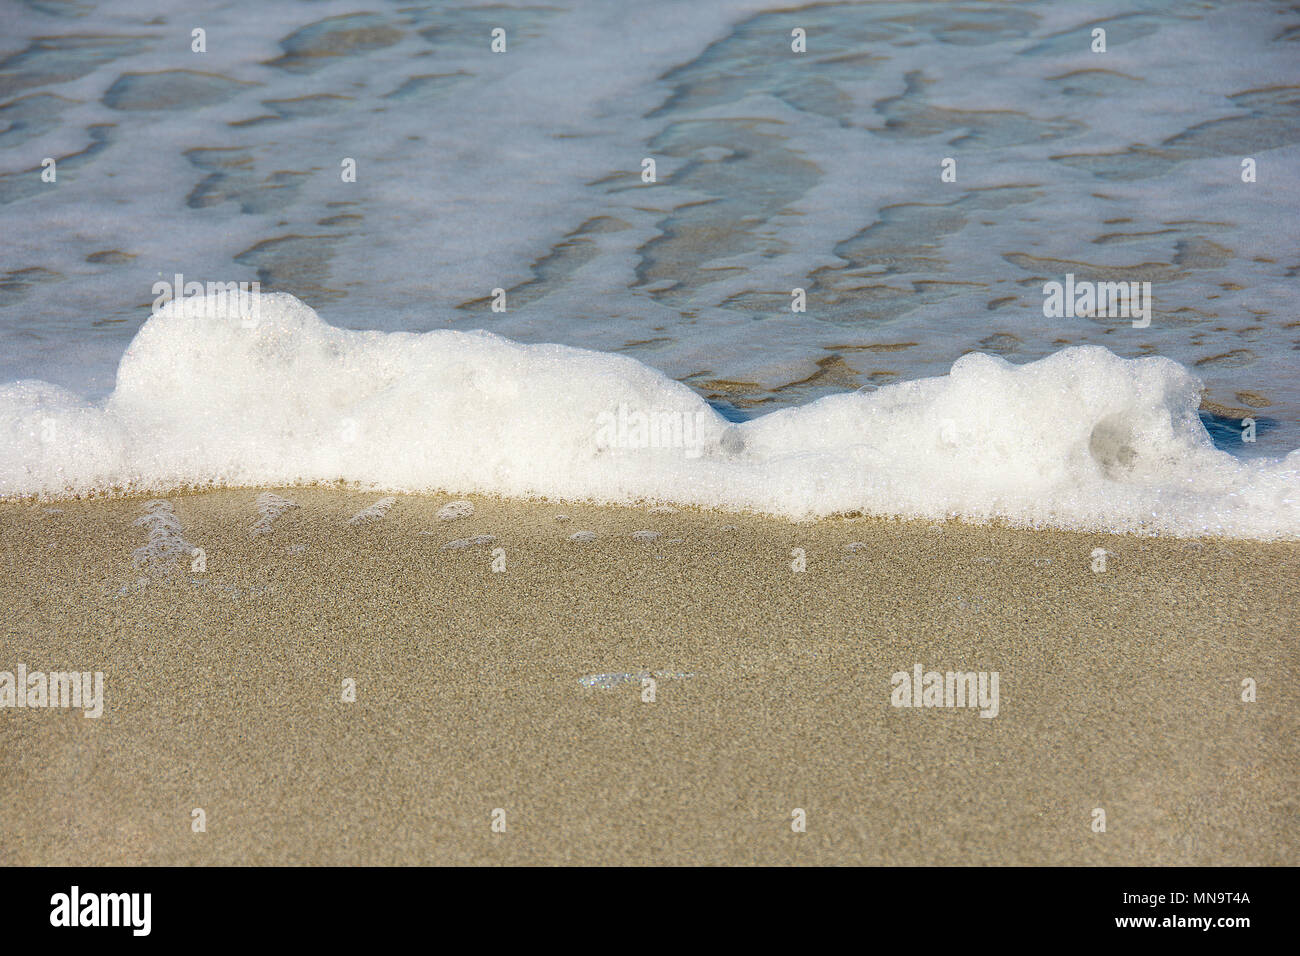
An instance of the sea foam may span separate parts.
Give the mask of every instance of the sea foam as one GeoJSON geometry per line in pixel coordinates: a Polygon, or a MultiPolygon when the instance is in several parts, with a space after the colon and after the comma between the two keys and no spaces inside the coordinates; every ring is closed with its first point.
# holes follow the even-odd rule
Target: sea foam
{"type": "Polygon", "coordinates": [[[1300,537],[1300,450],[1278,460],[1244,462],[1214,447],[1197,414],[1201,384],[1177,362],[1159,357],[1125,360],[1100,347],[1074,347],[1020,367],[980,352],[962,356],[948,375],[833,396],[733,425],[688,387],[631,358],[555,345],[522,345],[486,332],[387,333],[333,328],[292,295],[261,295],[258,324],[243,328],[241,307],[218,308],[200,298],[173,301],[145,323],[120,362],[115,391],[95,405],[49,383],[24,381],[0,387],[0,496],[162,492],[187,485],[278,486],[341,480],[372,490],[494,494],[614,503],[667,502],[804,519],[846,513],[919,518],[1000,519],[1019,526],[1256,538],[1300,537]]]}

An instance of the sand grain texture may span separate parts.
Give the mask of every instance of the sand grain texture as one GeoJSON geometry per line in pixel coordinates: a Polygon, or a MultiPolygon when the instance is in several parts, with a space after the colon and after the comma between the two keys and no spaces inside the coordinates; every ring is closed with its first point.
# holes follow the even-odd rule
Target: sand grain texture
{"type": "Polygon", "coordinates": [[[0,862],[12,864],[471,864],[638,863],[1297,864],[1297,627],[1300,604],[1300,546],[1292,543],[1198,542],[851,519],[800,525],[746,516],[472,499],[475,513],[450,525],[436,516],[449,497],[401,496],[381,519],[347,524],[382,495],[319,489],[271,489],[302,505],[275,516],[271,532],[254,535],[256,489],[170,496],[186,540],[206,551],[204,574],[179,561],[171,575],[132,566],[144,499],[0,505],[1,668],[105,671],[105,715],[96,721],[73,711],[0,709],[0,862]],[[1001,713],[890,707],[890,675],[919,661],[928,669],[999,671],[1001,713]],[[584,687],[589,675],[659,673],[655,702],[642,702],[640,679],[584,687]],[[1088,568],[1095,547],[1112,552],[1104,574],[1088,568]],[[445,551],[448,541],[489,535],[492,542],[445,551]],[[1240,701],[1244,677],[1258,680],[1258,702],[1240,701]],[[206,810],[207,833],[191,833],[192,808],[206,810]],[[791,832],[792,809],[807,810],[807,833],[791,832]],[[1091,832],[1094,807],[1106,809],[1107,833],[1091,832]],[[806,550],[807,572],[791,571],[791,549],[806,550]],[[342,679],[356,680],[357,702],[341,702],[342,679]],[[490,830],[493,809],[506,810],[506,833],[490,830]],[[492,572],[493,548],[505,550],[506,572],[492,572]]]}

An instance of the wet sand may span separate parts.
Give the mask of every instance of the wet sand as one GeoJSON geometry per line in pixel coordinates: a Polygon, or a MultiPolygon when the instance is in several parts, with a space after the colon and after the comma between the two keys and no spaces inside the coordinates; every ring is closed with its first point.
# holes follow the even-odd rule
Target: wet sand
{"type": "Polygon", "coordinates": [[[277,489],[296,503],[255,536],[257,489],[169,496],[185,544],[203,548],[205,570],[191,571],[191,557],[137,568],[131,555],[148,540],[143,499],[0,504],[0,669],[103,671],[104,714],[95,720],[72,710],[0,708],[0,862],[12,864],[654,864],[1294,864],[1298,862],[1300,544],[1154,539],[854,518],[798,524],[742,515],[473,499],[473,516],[440,521],[448,496],[399,496],[381,519],[348,523],[383,495],[323,489],[277,489]],[[967,708],[891,707],[891,674],[922,669],[999,672],[998,716],[967,708]],[[1243,679],[1257,681],[1258,700],[1242,702],[1243,679]],[[447,550],[446,543],[486,535],[495,540],[447,550]],[[1091,570],[1095,548],[1108,551],[1105,571],[1091,570]],[[793,549],[804,549],[807,571],[793,571],[793,549]],[[806,812],[806,832],[792,832],[795,809],[806,812]],[[203,809],[207,831],[193,832],[194,809],[203,809]],[[1106,832],[1093,832],[1095,809],[1105,810],[1106,832]],[[505,832],[493,832],[494,810],[504,810],[505,832]],[[356,702],[342,700],[346,680],[355,681],[356,702]]]}

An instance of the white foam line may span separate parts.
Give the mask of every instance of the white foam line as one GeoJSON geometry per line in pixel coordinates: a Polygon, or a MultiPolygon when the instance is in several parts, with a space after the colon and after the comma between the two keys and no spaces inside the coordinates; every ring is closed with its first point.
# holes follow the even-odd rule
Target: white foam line
{"type": "MultiPolygon", "coordinates": [[[[443,491],[631,505],[653,501],[803,519],[850,513],[944,521],[952,518],[1074,530],[1254,538],[1300,538],[1300,450],[1281,458],[1243,461],[1216,449],[1198,416],[1201,382],[1178,363],[1159,357],[1125,360],[1100,347],[1074,347],[1021,366],[978,352],[960,357],[948,375],[836,395],[737,424],[726,421],[688,387],[628,357],[550,345],[523,345],[483,332],[378,333],[334,329],[292,295],[260,295],[256,328],[240,326],[241,304],[225,314],[202,298],[175,300],[144,324],[121,362],[115,391],[101,406],[88,405],[51,384],[26,382],[0,387],[0,495],[51,495],[172,488],[193,484],[276,486],[342,480],[384,491],[443,491]],[[41,440],[44,422],[60,437],[56,443],[41,440]]],[[[380,520],[394,501],[386,497],[353,517],[351,525],[380,520]]]]}

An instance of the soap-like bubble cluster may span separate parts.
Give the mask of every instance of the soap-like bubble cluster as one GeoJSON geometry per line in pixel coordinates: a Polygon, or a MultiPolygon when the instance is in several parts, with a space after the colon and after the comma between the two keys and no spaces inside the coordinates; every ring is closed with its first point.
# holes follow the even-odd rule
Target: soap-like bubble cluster
{"type": "MultiPolygon", "coordinates": [[[[552,345],[522,345],[485,332],[380,333],[334,329],[293,296],[269,293],[259,300],[260,323],[250,329],[203,308],[202,300],[176,300],[144,324],[120,364],[115,392],[93,407],[46,383],[22,382],[0,388],[0,495],[62,495],[172,489],[185,485],[278,486],[339,480],[386,491],[472,493],[623,504],[656,501],[803,519],[850,513],[933,519],[1002,520],[1018,526],[1259,538],[1300,537],[1300,455],[1245,462],[1215,448],[1198,416],[1200,384],[1186,368],[1160,357],[1125,360],[1100,347],[1072,347],[1023,366],[977,352],[961,357],[948,375],[841,394],[734,425],[723,419],[689,388],[628,357],[552,345]],[[670,421],[701,421],[699,448],[633,442],[611,451],[596,439],[602,420],[631,407],[670,421]],[[42,440],[42,425],[51,419],[58,441],[42,440]],[[340,438],[340,421],[354,422],[348,441],[340,438]]],[[[387,496],[351,518],[352,525],[381,520],[394,500],[387,496]]],[[[468,501],[444,506],[439,517],[468,516],[468,501]]]]}

